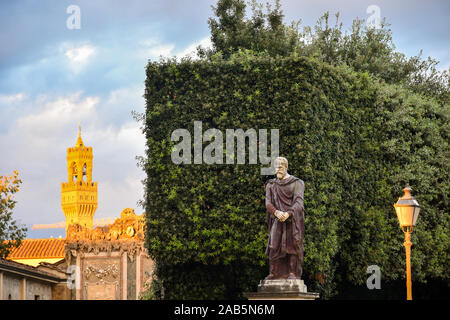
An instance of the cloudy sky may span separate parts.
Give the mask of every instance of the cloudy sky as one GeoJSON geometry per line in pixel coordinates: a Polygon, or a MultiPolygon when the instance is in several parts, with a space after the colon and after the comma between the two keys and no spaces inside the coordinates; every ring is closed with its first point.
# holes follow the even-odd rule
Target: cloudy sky
{"type": "MultiPolygon", "coordinates": [[[[28,227],[28,237],[33,238],[64,235],[64,229],[31,230],[32,224],[44,224],[65,221],[60,204],[60,183],[66,180],[66,148],[75,145],[80,121],[85,145],[94,147],[93,179],[98,182],[98,208],[94,218],[118,217],[123,208],[132,207],[140,215],[144,210],[136,205],[143,196],[142,180],[145,174],[136,166],[135,156],[144,154],[145,142],[137,123],[132,118],[131,111],[144,112],[144,92],[145,66],[148,60],[157,60],[161,56],[183,56],[193,51],[197,45],[209,46],[208,18],[213,16],[211,7],[216,0],[98,0],[94,1],[19,0],[0,2],[0,175],[8,175],[17,169],[24,184],[15,198],[18,202],[13,216],[28,227]],[[72,4],[80,9],[79,29],[68,28],[67,20],[74,26],[73,11],[66,12],[72,4]]],[[[311,25],[326,11],[339,12],[345,27],[349,27],[354,18],[368,19],[374,12],[366,12],[370,5],[376,5],[390,24],[397,49],[409,56],[416,55],[422,48],[424,57],[430,56],[439,60],[441,69],[449,68],[449,24],[450,2],[433,0],[427,1],[404,0],[400,1],[330,0],[301,1],[296,0],[281,0],[286,22],[302,19],[302,26],[311,25]]]]}

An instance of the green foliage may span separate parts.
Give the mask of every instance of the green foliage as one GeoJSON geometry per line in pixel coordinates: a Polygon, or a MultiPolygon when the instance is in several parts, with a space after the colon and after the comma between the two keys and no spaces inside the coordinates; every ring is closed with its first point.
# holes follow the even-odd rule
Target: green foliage
{"type": "Polygon", "coordinates": [[[193,134],[193,121],[203,121],[203,129],[216,128],[225,133],[226,129],[280,129],[280,154],[289,159],[291,173],[305,181],[305,246],[304,277],[310,289],[320,291],[324,299],[335,295],[343,284],[365,284],[367,265],[379,265],[385,282],[405,277],[403,239],[393,207],[407,182],[423,208],[413,239],[412,267],[414,280],[447,279],[449,231],[449,185],[448,147],[449,133],[448,74],[430,72],[434,62],[423,62],[417,57],[408,60],[394,50],[388,30],[362,30],[360,22],[356,21],[350,35],[342,34],[339,24],[330,29],[326,14],[306,41],[301,41],[308,30],[293,37],[296,28],[283,26],[279,6],[265,14],[255,5],[253,20],[244,20],[243,0],[218,1],[216,11],[219,21],[210,20],[214,49],[210,51],[199,50],[201,60],[164,60],[148,63],[146,71],[146,113],[142,116],[147,143],[147,157],[139,160],[147,175],[144,204],[147,214],[147,248],[157,263],[156,275],[163,285],[166,299],[199,299],[242,298],[242,291],[255,291],[258,281],[267,274],[267,259],[264,254],[267,237],[264,200],[264,183],[271,177],[260,176],[260,165],[209,165],[205,164],[175,165],[170,158],[173,145],[170,134],[181,127],[193,134]],[[276,40],[285,45],[276,46],[276,40]]]}
{"type": "Polygon", "coordinates": [[[246,6],[243,0],[219,0],[217,6],[213,8],[217,19],[209,18],[213,49],[208,51],[203,49],[199,50],[200,56],[209,56],[219,53],[227,58],[234,52],[241,50],[250,50],[254,52],[264,52],[273,56],[282,56],[297,55],[313,57],[333,65],[347,65],[356,71],[367,72],[388,83],[401,84],[415,92],[437,99],[442,105],[449,102],[449,93],[450,75],[449,70],[437,71],[438,61],[429,57],[424,61],[421,56],[422,52],[415,56],[408,58],[402,53],[396,51],[392,38],[392,33],[387,22],[383,20],[379,28],[370,28],[366,26],[365,20],[355,19],[349,31],[344,31],[337,12],[335,23],[331,26],[328,12],[321,16],[314,27],[306,26],[300,29],[301,21],[295,21],[288,25],[283,24],[283,14],[278,0],[275,1],[275,7],[273,11],[268,3],[265,14],[255,0],[251,2],[253,10],[252,16],[249,20],[244,16],[246,6]]]}
{"type": "Polygon", "coordinates": [[[10,252],[11,248],[20,246],[21,241],[25,236],[26,228],[19,226],[15,220],[13,220],[12,215],[16,202],[12,197],[15,193],[19,191],[19,186],[22,181],[18,178],[18,172],[14,170],[14,174],[10,176],[0,176],[0,259],[5,259],[10,252]]]}
{"type": "Polygon", "coordinates": [[[211,38],[214,48],[214,52],[221,52],[226,59],[234,52],[245,49],[257,52],[266,52],[272,55],[287,55],[294,51],[299,45],[298,28],[298,22],[293,23],[289,26],[283,25],[283,16],[280,5],[278,0],[275,3],[275,7],[273,11],[268,3],[267,8],[267,13],[264,13],[261,6],[254,0],[251,2],[253,15],[251,20],[245,19],[245,10],[246,6],[244,0],[225,0],[217,2],[217,7],[213,7],[217,20],[210,18],[208,22],[211,30],[211,38]]]}
{"type": "MultiPolygon", "coordinates": [[[[305,201],[306,214],[305,271],[313,280],[316,273],[327,275],[329,292],[335,281],[365,282],[367,265],[379,264],[385,277],[394,279],[403,273],[402,242],[392,205],[401,194],[401,189],[408,181],[417,193],[417,198],[426,207],[417,234],[430,240],[438,224],[443,232],[427,243],[427,247],[444,249],[448,233],[448,218],[444,212],[448,209],[447,194],[448,167],[446,163],[448,120],[436,102],[409,93],[405,89],[376,82],[366,73],[359,73],[304,57],[278,59],[239,52],[228,60],[196,61],[186,60],[180,63],[171,60],[149,63],[147,67],[146,93],[147,109],[145,124],[148,151],[146,191],[147,245],[152,256],[160,265],[160,272],[169,298],[232,297],[243,290],[239,274],[266,268],[266,258],[263,254],[267,236],[265,223],[264,184],[268,177],[261,176],[257,165],[174,165],[171,160],[171,133],[178,128],[187,128],[193,135],[193,120],[203,121],[203,129],[216,128],[224,132],[228,128],[280,129],[280,153],[289,159],[291,173],[302,178],[306,182],[305,201]],[[202,269],[224,288],[218,290],[212,279],[202,281],[202,269]],[[333,279],[336,267],[342,271],[333,279]],[[222,268],[241,271],[226,273],[222,268]],[[224,281],[218,274],[234,280],[224,281]],[[427,221],[432,216],[434,222],[431,226],[427,221]],[[189,270],[190,277],[179,270],[189,270]],[[426,143],[417,141],[418,134],[426,143]],[[408,128],[415,133],[406,134],[408,128]],[[438,156],[430,159],[429,153],[438,156]],[[411,148],[411,140],[417,147],[411,148]]],[[[430,275],[444,278],[445,251],[431,250],[421,254],[422,247],[415,249],[415,259],[429,259],[437,262],[432,266],[417,262],[412,264],[421,278],[430,275]]],[[[259,278],[253,278],[252,286],[256,285],[259,278]]]]}

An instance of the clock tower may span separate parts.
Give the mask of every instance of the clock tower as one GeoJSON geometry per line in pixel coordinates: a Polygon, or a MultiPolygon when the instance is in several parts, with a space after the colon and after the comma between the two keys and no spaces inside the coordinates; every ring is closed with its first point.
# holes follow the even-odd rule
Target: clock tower
{"type": "MultiPolygon", "coordinates": [[[[97,182],[92,182],[92,177],[93,155],[92,147],[85,146],[81,137],[81,127],[79,126],[78,138],[75,146],[67,149],[67,162],[68,182],[61,183],[61,205],[66,218],[66,233],[70,225],[79,225],[90,230],[93,228],[93,217],[97,208],[97,182]]],[[[71,236],[66,234],[67,238],[71,236]]]]}

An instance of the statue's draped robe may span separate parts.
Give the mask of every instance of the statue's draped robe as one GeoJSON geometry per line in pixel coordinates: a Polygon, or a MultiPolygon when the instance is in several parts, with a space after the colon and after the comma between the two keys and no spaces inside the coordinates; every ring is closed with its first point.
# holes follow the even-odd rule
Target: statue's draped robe
{"type": "Polygon", "coordinates": [[[266,255],[268,255],[270,264],[273,268],[275,278],[286,278],[289,273],[289,259],[287,255],[296,255],[295,276],[300,279],[302,273],[303,253],[304,221],[303,196],[304,196],[304,182],[300,179],[293,176],[290,176],[283,180],[273,179],[269,180],[266,186],[266,198],[267,220],[269,231],[269,236],[266,251],[266,255]],[[276,210],[290,213],[289,218],[282,223],[274,214],[276,210]]]}

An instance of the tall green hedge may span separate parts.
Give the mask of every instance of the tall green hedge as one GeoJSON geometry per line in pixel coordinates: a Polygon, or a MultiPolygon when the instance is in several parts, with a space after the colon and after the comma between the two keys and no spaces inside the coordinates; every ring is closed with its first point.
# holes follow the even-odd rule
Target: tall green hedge
{"type": "Polygon", "coordinates": [[[366,73],[358,73],[344,67],[335,67],[311,58],[295,57],[277,58],[240,51],[224,61],[218,53],[210,59],[149,62],[146,71],[146,108],[144,130],[147,142],[145,206],[147,217],[146,245],[157,266],[157,275],[164,288],[164,297],[170,299],[241,298],[244,291],[255,291],[260,279],[267,274],[268,266],[264,251],[267,239],[267,228],[265,223],[264,184],[271,176],[260,175],[260,165],[238,164],[175,164],[170,160],[173,143],[170,136],[175,129],[185,128],[194,136],[193,121],[202,121],[204,131],[210,128],[220,129],[225,136],[226,129],[280,129],[280,154],[289,160],[289,172],[305,181],[305,244],[304,278],[310,290],[319,290],[325,298],[333,296],[340,283],[364,284],[367,278],[366,267],[375,264],[381,267],[383,279],[395,279],[404,275],[403,240],[392,205],[402,193],[401,189],[409,182],[419,202],[424,206],[413,241],[413,278],[421,280],[431,277],[446,279],[445,267],[448,263],[449,224],[448,213],[448,110],[439,109],[435,102],[407,92],[401,88],[378,82],[366,73]]]}

